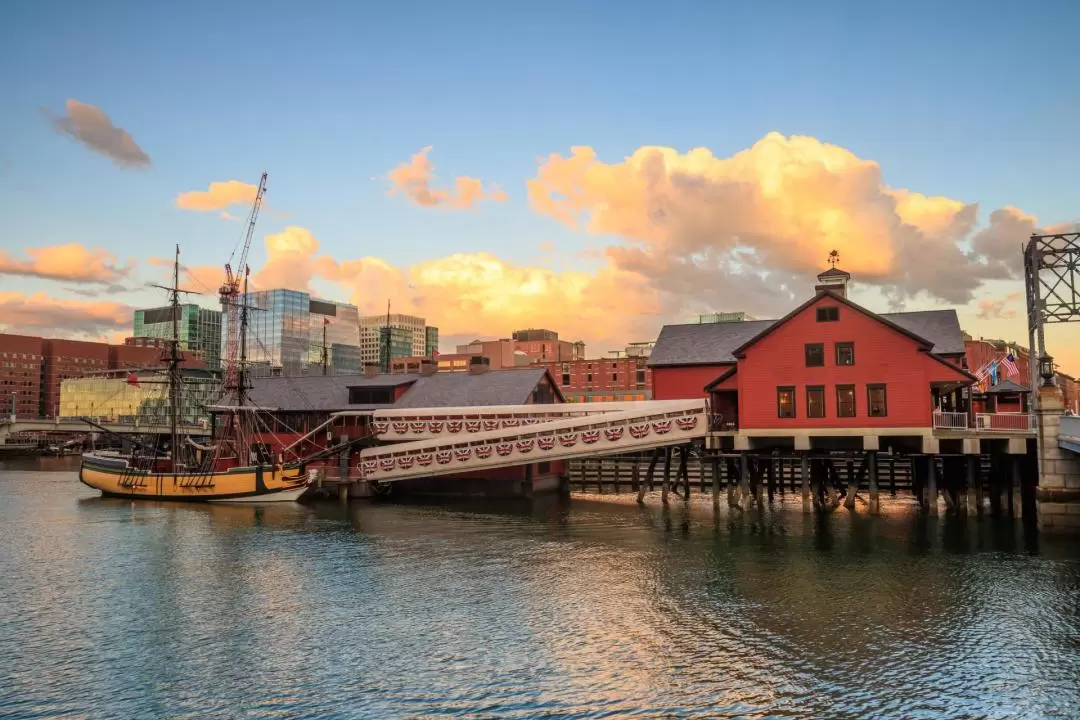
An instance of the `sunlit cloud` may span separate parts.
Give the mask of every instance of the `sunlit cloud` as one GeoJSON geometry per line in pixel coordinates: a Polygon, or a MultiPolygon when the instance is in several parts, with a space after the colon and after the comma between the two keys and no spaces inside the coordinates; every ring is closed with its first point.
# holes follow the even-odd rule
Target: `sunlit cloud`
{"type": "Polygon", "coordinates": [[[657,281],[669,287],[700,287],[691,283],[708,278],[715,286],[740,274],[742,282],[767,286],[804,284],[823,269],[825,258],[832,249],[839,250],[842,266],[863,283],[875,285],[903,298],[924,294],[944,302],[967,303],[984,280],[1018,278],[1019,245],[1035,228],[1035,218],[1010,208],[991,213],[988,226],[976,229],[977,205],[885,185],[879,164],[814,138],[771,133],[746,150],[724,159],[701,147],[684,154],[666,147],[642,147],[620,162],[603,162],[591,147],[572,147],[569,155],[552,154],[541,163],[536,177],[528,181],[529,200],[536,211],[593,234],[618,237],[626,244],[609,248],[608,255],[617,267],[650,271],[657,281]]]}
{"type": "Polygon", "coordinates": [[[481,201],[504,202],[509,198],[499,186],[489,184],[486,189],[479,179],[466,176],[460,176],[454,179],[453,189],[439,189],[431,187],[434,177],[434,166],[428,157],[432,147],[428,146],[412,156],[409,162],[401,164],[387,174],[392,186],[389,194],[402,194],[415,204],[426,207],[438,207],[461,210],[469,209],[481,201]]]}
{"type": "MultiPolygon", "coordinates": [[[[229,180],[222,182],[211,182],[206,191],[191,191],[180,193],[175,200],[176,207],[185,210],[200,212],[223,211],[230,207],[237,205],[251,205],[254,201],[258,190],[255,185],[236,180],[229,180]]],[[[223,219],[234,219],[227,213],[222,213],[223,219]]]]}
{"type": "Polygon", "coordinates": [[[77,243],[24,249],[23,253],[27,259],[19,259],[0,249],[0,275],[16,275],[80,283],[114,284],[129,275],[132,269],[132,263],[121,265],[114,254],[100,248],[87,248],[77,243]]]}
{"type": "Polygon", "coordinates": [[[115,126],[107,114],[98,107],[81,102],[75,99],[68,99],[65,105],[65,113],[57,117],[46,110],[42,111],[57,132],[71,136],[90,149],[108,157],[117,165],[126,169],[142,169],[150,166],[151,162],[150,158],[137,144],[130,134],[121,128],[115,126]]]}
{"type": "Polygon", "coordinates": [[[43,293],[27,294],[15,292],[0,292],[0,327],[10,332],[99,336],[129,329],[132,322],[133,308],[117,302],[57,299],[43,293]]]}
{"type": "Polygon", "coordinates": [[[1013,292],[1001,298],[982,299],[978,301],[978,309],[977,318],[984,320],[1004,320],[1016,318],[1017,310],[1015,306],[1025,295],[1021,292],[1013,292]]]}

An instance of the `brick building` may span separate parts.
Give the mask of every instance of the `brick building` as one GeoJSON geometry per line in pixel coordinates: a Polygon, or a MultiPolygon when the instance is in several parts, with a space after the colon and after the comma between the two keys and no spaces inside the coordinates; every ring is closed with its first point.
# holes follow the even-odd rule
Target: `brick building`
{"type": "MultiPolygon", "coordinates": [[[[16,415],[23,418],[54,417],[59,409],[61,384],[64,380],[112,369],[131,369],[161,367],[162,349],[135,345],[111,345],[106,343],[44,338],[24,335],[0,334],[0,397],[3,415],[10,415],[12,392],[15,392],[16,415]]],[[[201,368],[206,366],[201,360],[190,358],[185,361],[185,367],[201,368]]]]}
{"type": "Polygon", "coordinates": [[[14,405],[14,414],[20,418],[35,418],[39,416],[41,403],[42,363],[44,351],[43,341],[40,337],[0,334],[0,416],[8,417],[14,405]]]}
{"type": "Polygon", "coordinates": [[[549,371],[568,402],[636,401],[652,399],[652,370],[647,366],[647,357],[620,357],[605,359],[583,359],[561,362],[536,363],[549,371]]]}

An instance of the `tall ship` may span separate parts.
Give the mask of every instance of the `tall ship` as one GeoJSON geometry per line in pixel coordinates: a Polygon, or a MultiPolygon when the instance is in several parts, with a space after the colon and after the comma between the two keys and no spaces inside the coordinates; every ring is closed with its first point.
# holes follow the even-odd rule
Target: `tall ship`
{"type": "MultiPolygon", "coordinates": [[[[124,452],[91,451],[82,455],[79,480],[105,495],[135,499],[236,502],[285,502],[298,500],[309,488],[303,457],[286,462],[283,456],[272,457],[256,440],[260,425],[260,409],[250,401],[246,354],[248,321],[246,257],[267,180],[264,172],[252,207],[236,276],[227,263],[225,280],[219,292],[229,322],[224,363],[224,382],[209,440],[201,443],[191,438],[191,426],[180,422],[183,406],[197,401],[185,397],[189,392],[181,366],[184,360],[179,337],[180,295],[186,291],[179,289],[179,246],[176,250],[172,286],[158,286],[168,291],[172,310],[172,338],[168,340],[163,356],[165,367],[158,380],[141,381],[140,384],[161,384],[168,432],[118,436],[119,441],[129,449],[124,452]]],[[[112,431],[89,418],[83,420],[106,435],[112,431]]]]}

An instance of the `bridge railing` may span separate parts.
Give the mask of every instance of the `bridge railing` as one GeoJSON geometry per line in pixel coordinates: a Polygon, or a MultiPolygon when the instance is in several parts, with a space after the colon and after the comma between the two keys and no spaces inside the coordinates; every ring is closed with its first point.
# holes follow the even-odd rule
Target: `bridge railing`
{"type": "Polygon", "coordinates": [[[1035,415],[1026,413],[980,413],[975,416],[975,428],[980,431],[1001,432],[1030,432],[1036,429],[1035,415]]]}
{"type": "Polygon", "coordinates": [[[968,414],[963,412],[933,412],[933,429],[965,430],[969,428],[968,418],[968,414]]]}

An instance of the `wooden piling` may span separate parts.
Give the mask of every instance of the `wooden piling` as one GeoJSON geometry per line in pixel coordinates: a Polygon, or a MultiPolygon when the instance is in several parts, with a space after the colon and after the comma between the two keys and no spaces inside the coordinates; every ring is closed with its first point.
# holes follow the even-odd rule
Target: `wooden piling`
{"type": "Polygon", "coordinates": [[[767,491],[768,501],[771,505],[774,500],[776,480],[777,459],[775,456],[769,459],[768,464],[766,468],[767,472],[767,491]]]}
{"type": "Polygon", "coordinates": [[[930,515],[936,515],[938,511],[937,477],[936,458],[932,454],[927,457],[927,471],[926,484],[924,492],[924,506],[930,515]]]}
{"type": "Polygon", "coordinates": [[[804,511],[810,511],[810,464],[808,454],[802,453],[800,460],[800,470],[802,503],[804,511]]]}
{"type": "Polygon", "coordinates": [[[978,455],[970,455],[966,457],[966,478],[967,504],[968,512],[972,514],[980,514],[982,507],[982,493],[981,484],[979,480],[977,469],[978,455]]]}
{"type": "Polygon", "coordinates": [[[343,479],[339,484],[338,489],[339,497],[339,501],[343,504],[347,504],[349,496],[349,484],[343,479]]]}
{"type": "Polygon", "coordinates": [[[744,507],[748,507],[750,496],[750,490],[749,477],[750,473],[749,466],[749,456],[744,452],[740,457],[740,504],[744,507]]]}
{"type": "Polygon", "coordinates": [[[736,494],[736,486],[735,479],[738,474],[734,459],[730,457],[725,459],[727,491],[727,498],[728,506],[733,508],[738,506],[738,502],[736,494]]]}
{"type": "Polygon", "coordinates": [[[890,458],[889,480],[890,488],[890,495],[894,497],[896,496],[896,467],[897,457],[893,454],[890,458]]]}
{"type": "Polygon", "coordinates": [[[648,467],[646,475],[647,487],[649,491],[653,491],[654,485],[655,469],[661,453],[663,449],[657,448],[654,451],[648,467]]]}
{"type": "Polygon", "coordinates": [[[681,484],[683,488],[683,500],[688,501],[690,496],[689,487],[688,465],[689,457],[689,448],[682,445],[679,449],[679,465],[675,483],[676,495],[678,495],[678,486],[681,484]]]}
{"type": "Polygon", "coordinates": [[[871,451],[867,453],[866,461],[868,465],[869,491],[869,512],[877,515],[880,511],[880,495],[878,483],[877,452],[871,451]]]}
{"type": "Polygon", "coordinates": [[[713,456],[711,460],[712,490],[712,501],[714,509],[718,509],[720,505],[720,466],[718,457],[713,456]]]}
{"type": "Polygon", "coordinates": [[[662,501],[664,505],[668,504],[670,487],[670,473],[672,461],[672,447],[668,446],[665,450],[665,455],[664,470],[662,482],[662,501]]]}

